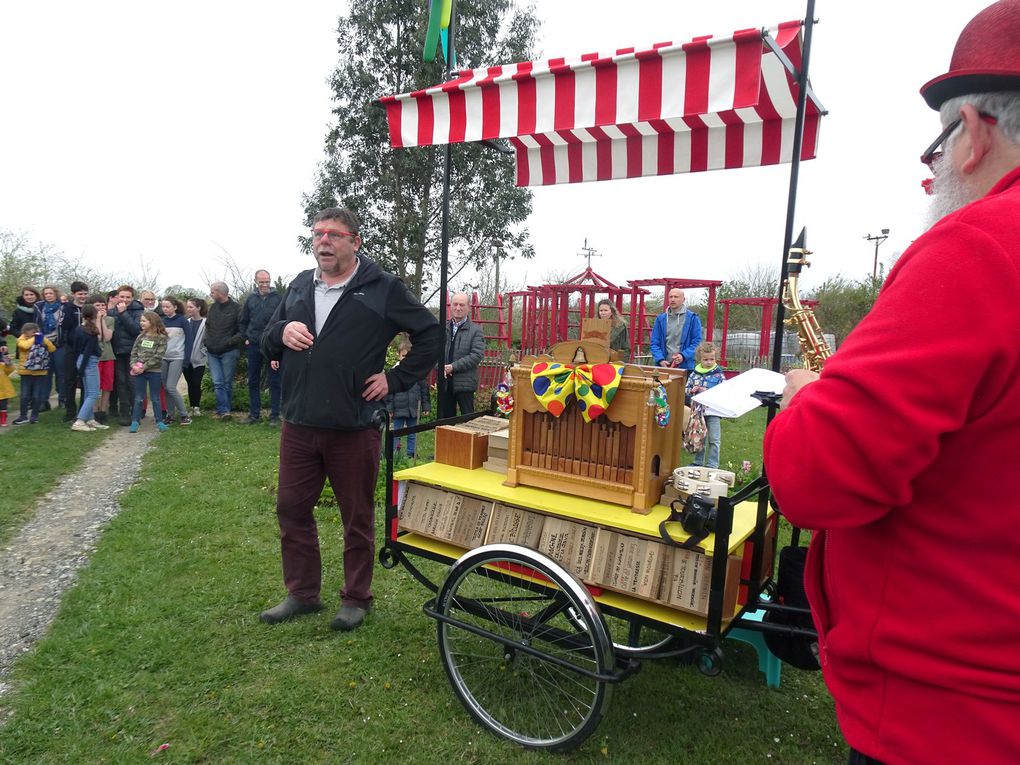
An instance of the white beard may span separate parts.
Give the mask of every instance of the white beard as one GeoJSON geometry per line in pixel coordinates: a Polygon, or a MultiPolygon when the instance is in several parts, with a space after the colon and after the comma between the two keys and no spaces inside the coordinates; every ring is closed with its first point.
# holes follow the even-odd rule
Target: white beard
{"type": "Polygon", "coordinates": [[[923,223],[924,230],[928,230],[945,217],[975,200],[977,196],[969,186],[967,182],[956,170],[948,158],[948,150],[939,157],[933,167],[934,181],[934,195],[925,216],[923,223]]]}

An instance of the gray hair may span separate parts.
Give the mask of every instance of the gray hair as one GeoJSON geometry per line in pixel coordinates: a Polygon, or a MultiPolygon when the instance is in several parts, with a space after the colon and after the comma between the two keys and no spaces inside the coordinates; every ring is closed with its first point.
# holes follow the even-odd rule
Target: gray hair
{"type": "Polygon", "coordinates": [[[949,99],[943,103],[940,109],[940,116],[943,125],[947,125],[953,120],[959,117],[960,110],[964,104],[970,104],[977,110],[996,117],[998,127],[1003,136],[1012,143],[1020,145],[1020,91],[1008,91],[964,95],[949,99]]]}
{"type": "Polygon", "coordinates": [[[214,290],[221,293],[225,295],[229,295],[229,287],[225,282],[221,281],[217,281],[210,284],[210,291],[214,290]]]}

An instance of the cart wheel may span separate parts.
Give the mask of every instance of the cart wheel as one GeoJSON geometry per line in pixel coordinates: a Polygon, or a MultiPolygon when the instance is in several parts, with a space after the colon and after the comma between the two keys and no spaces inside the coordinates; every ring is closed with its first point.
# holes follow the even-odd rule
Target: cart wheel
{"type": "Polygon", "coordinates": [[[564,752],[581,744],[595,729],[608,707],[612,687],[607,680],[590,675],[607,675],[615,666],[611,642],[599,611],[580,581],[559,565],[537,552],[514,545],[499,544],[482,547],[463,555],[453,566],[437,598],[439,649],[444,668],[458,697],[476,720],[491,731],[525,747],[564,752]],[[523,570],[530,575],[527,579],[509,572],[523,570]]]}
{"type": "Polygon", "coordinates": [[[398,561],[392,550],[386,547],[384,547],[379,550],[378,556],[380,564],[385,570],[390,570],[396,567],[398,561]]]}
{"type": "MultiPolygon", "coordinates": [[[[641,657],[641,655],[654,653],[666,649],[674,640],[676,636],[640,624],[631,620],[602,613],[615,652],[620,655],[641,657]]],[[[584,629],[584,622],[573,609],[568,609],[567,614],[577,629],[584,629]]]]}
{"type": "Polygon", "coordinates": [[[717,676],[721,673],[723,657],[721,649],[718,647],[710,650],[706,650],[698,655],[697,660],[697,667],[700,672],[706,676],[711,677],[717,676]]]}

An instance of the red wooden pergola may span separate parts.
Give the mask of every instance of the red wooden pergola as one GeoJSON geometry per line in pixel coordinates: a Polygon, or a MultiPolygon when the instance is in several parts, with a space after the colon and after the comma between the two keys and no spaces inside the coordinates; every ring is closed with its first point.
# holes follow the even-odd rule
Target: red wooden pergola
{"type": "MultiPolygon", "coordinates": [[[[773,312],[780,302],[777,297],[760,298],[727,298],[719,301],[723,306],[723,322],[720,352],[720,364],[725,366],[730,309],[732,305],[750,306],[762,308],[759,327],[759,356],[766,357],[771,354],[770,341],[773,312]]],[[[816,307],[820,301],[804,299],[800,301],[805,307],[816,307]]],[[[711,329],[707,335],[711,339],[711,329]]]]}

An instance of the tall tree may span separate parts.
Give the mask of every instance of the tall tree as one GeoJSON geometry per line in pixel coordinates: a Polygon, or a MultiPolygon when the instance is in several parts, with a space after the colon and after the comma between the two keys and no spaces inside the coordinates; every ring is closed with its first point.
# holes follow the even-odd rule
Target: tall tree
{"type": "MultiPolygon", "coordinates": [[[[445,74],[440,55],[432,64],[421,61],[428,10],[425,0],[351,0],[349,14],[338,21],[339,63],[331,79],[336,123],[326,136],[325,154],[314,191],[303,198],[308,223],[321,208],[338,204],[353,208],[362,219],[366,252],[402,279],[420,296],[439,284],[443,151],[436,147],[393,149],[389,146],[385,112],[373,104],[381,96],[417,90],[441,82],[445,74]]],[[[514,186],[514,167],[511,158],[473,143],[454,146],[451,190],[450,271],[490,261],[497,251],[504,257],[531,257],[533,252],[524,223],[531,211],[531,192],[514,186]]],[[[531,9],[518,9],[511,0],[460,0],[457,5],[456,49],[460,69],[533,59],[533,40],[539,24],[531,9]]]]}

